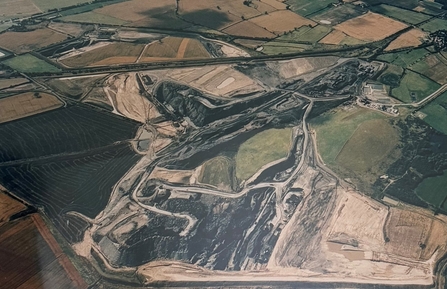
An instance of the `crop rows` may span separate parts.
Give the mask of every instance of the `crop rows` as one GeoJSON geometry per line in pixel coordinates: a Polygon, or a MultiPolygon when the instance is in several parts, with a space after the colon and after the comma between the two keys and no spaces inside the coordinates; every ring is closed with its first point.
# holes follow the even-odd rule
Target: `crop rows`
{"type": "Polygon", "coordinates": [[[72,225],[66,221],[74,218],[65,219],[68,211],[76,211],[91,218],[95,217],[106,205],[113,187],[118,181],[138,160],[139,156],[134,153],[128,144],[120,144],[108,148],[66,157],[59,157],[11,166],[0,166],[0,181],[9,190],[21,198],[32,204],[44,209],[45,213],[53,220],[55,224],[67,238],[80,235],[78,231],[86,224],[77,220],[72,225]]]}
{"type": "Polygon", "coordinates": [[[70,106],[70,107],[53,111],[7,123],[0,125],[0,162],[6,162],[66,153],[71,153],[84,151],[113,144],[118,141],[130,139],[134,137],[137,127],[137,123],[129,120],[124,120],[110,114],[104,113],[81,106],[70,106]]]}

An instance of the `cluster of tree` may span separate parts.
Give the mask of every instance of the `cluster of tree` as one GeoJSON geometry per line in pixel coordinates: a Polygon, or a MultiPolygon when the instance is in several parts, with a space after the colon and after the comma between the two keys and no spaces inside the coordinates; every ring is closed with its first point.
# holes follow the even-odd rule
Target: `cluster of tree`
{"type": "MultiPolygon", "coordinates": [[[[410,116],[405,120],[398,120],[393,124],[400,129],[402,142],[400,145],[401,151],[401,157],[390,166],[386,172],[390,179],[397,180],[389,186],[385,193],[393,196],[405,202],[422,207],[428,207],[428,204],[423,201],[416,195],[415,190],[424,179],[431,177],[442,175],[444,170],[447,170],[447,146],[443,145],[447,140],[447,136],[441,134],[430,127],[421,120],[410,116]]],[[[373,186],[376,192],[381,192],[388,184],[389,180],[378,179],[373,186]]]]}
{"type": "Polygon", "coordinates": [[[439,30],[430,34],[430,38],[437,52],[438,51],[445,50],[447,47],[447,31],[445,30],[439,30]]]}

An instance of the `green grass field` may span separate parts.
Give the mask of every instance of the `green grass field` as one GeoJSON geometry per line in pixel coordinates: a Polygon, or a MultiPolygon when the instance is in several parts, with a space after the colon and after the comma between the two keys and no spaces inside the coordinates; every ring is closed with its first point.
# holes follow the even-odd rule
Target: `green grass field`
{"type": "Polygon", "coordinates": [[[336,113],[326,113],[315,118],[310,121],[310,125],[316,132],[318,150],[325,163],[333,166],[337,164],[337,157],[345,145],[360,125],[365,122],[378,119],[384,119],[385,115],[371,110],[360,108],[354,108],[348,111],[344,110],[337,110],[336,113]]]}
{"type": "Polygon", "coordinates": [[[382,72],[378,80],[384,84],[389,86],[393,88],[399,86],[402,75],[404,71],[405,70],[401,67],[396,65],[390,64],[388,64],[386,69],[382,72]]]}
{"type": "Polygon", "coordinates": [[[243,143],[239,148],[235,158],[236,164],[236,176],[238,180],[246,180],[258,171],[263,166],[273,161],[286,157],[291,149],[291,140],[292,128],[284,128],[282,129],[268,129],[257,134],[243,143]]]}
{"type": "Polygon", "coordinates": [[[420,26],[421,29],[428,32],[434,32],[439,30],[443,30],[447,29],[447,20],[443,19],[436,18],[420,26]]]}
{"type": "Polygon", "coordinates": [[[447,83],[447,64],[446,66],[447,61],[440,53],[436,53],[429,56],[418,62],[414,65],[410,66],[412,70],[424,75],[442,85],[447,83]]]}
{"type": "Polygon", "coordinates": [[[359,175],[367,173],[371,168],[383,160],[398,143],[399,139],[398,132],[384,119],[373,119],[361,123],[357,128],[349,140],[345,144],[336,158],[337,164],[359,175]]]}
{"type": "Polygon", "coordinates": [[[233,160],[222,156],[218,156],[203,163],[203,167],[199,176],[199,183],[209,184],[223,189],[231,190],[233,183],[233,177],[234,165],[233,160]]]}
{"type": "Polygon", "coordinates": [[[415,64],[419,61],[423,60],[430,52],[423,48],[419,48],[421,49],[413,49],[408,51],[397,53],[397,57],[393,62],[393,64],[395,64],[405,68],[415,64]]]}
{"type": "Polygon", "coordinates": [[[263,46],[263,50],[261,52],[268,55],[275,55],[293,53],[303,51],[312,47],[311,45],[303,44],[292,43],[282,42],[271,41],[262,45],[263,46]]]}
{"type": "Polygon", "coordinates": [[[447,196],[447,190],[445,189],[447,186],[447,171],[444,171],[444,174],[440,176],[424,179],[422,183],[416,188],[416,194],[425,201],[437,207],[439,207],[447,196]]]}
{"type": "Polygon", "coordinates": [[[291,33],[286,34],[277,38],[277,40],[287,42],[307,42],[316,43],[329,33],[331,32],[331,27],[322,25],[318,25],[312,28],[308,26],[303,26],[296,30],[291,33]]]}
{"type": "Polygon", "coordinates": [[[382,72],[381,76],[388,74],[394,74],[400,77],[403,74],[404,70],[402,67],[392,64],[388,64],[386,69],[382,72]]]}
{"type": "Polygon", "coordinates": [[[418,0],[364,0],[364,2],[370,5],[374,5],[380,3],[390,4],[396,6],[408,9],[412,9],[416,8],[419,4],[420,1],[418,0]]]}
{"type": "Polygon", "coordinates": [[[422,120],[437,130],[447,135],[447,91],[425,106],[421,111],[426,114],[426,117],[422,120]]]}
{"type": "Polygon", "coordinates": [[[312,15],[311,19],[317,22],[319,22],[323,20],[331,22],[331,25],[334,25],[356,17],[362,15],[365,11],[358,6],[352,5],[346,4],[348,5],[342,5],[335,7],[331,7],[318,12],[312,15]]]}
{"type": "Polygon", "coordinates": [[[437,90],[441,86],[435,82],[428,78],[422,76],[412,71],[406,70],[405,74],[401,80],[399,86],[391,90],[391,95],[405,103],[417,102],[423,99],[429,95],[437,90]]]}
{"type": "Polygon", "coordinates": [[[389,63],[391,63],[399,56],[395,53],[386,53],[379,55],[377,58],[377,60],[389,63]]]}
{"type": "Polygon", "coordinates": [[[24,54],[4,61],[2,63],[18,71],[27,73],[40,72],[56,72],[60,71],[60,69],[32,55],[28,54],[24,54]]]}
{"type": "Polygon", "coordinates": [[[418,49],[413,49],[405,51],[393,53],[388,53],[382,54],[377,57],[378,60],[386,62],[395,64],[405,68],[414,65],[425,58],[431,52],[424,48],[420,48],[418,49]]]}
{"type": "Polygon", "coordinates": [[[109,16],[93,12],[87,12],[85,13],[65,16],[60,18],[60,20],[70,22],[92,23],[104,24],[115,25],[123,25],[127,23],[125,21],[109,16]]]}
{"type": "Polygon", "coordinates": [[[374,6],[371,11],[387,16],[405,22],[409,24],[417,24],[427,20],[431,18],[431,16],[417,12],[383,4],[382,5],[374,6]]]}
{"type": "Polygon", "coordinates": [[[337,3],[339,1],[333,0],[321,0],[317,1],[301,0],[288,0],[284,3],[290,5],[291,10],[303,16],[307,16],[323,9],[325,9],[329,5],[333,3],[337,3]]]}

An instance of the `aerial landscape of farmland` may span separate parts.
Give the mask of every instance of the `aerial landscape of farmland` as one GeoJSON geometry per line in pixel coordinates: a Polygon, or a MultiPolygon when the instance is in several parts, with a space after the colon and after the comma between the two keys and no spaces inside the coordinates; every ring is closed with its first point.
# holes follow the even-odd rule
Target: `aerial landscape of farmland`
{"type": "Polygon", "coordinates": [[[165,0],[98,0],[92,1],[0,0],[0,223],[0,288],[94,288],[358,288],[447,289],[447,0],[165,0]]]}

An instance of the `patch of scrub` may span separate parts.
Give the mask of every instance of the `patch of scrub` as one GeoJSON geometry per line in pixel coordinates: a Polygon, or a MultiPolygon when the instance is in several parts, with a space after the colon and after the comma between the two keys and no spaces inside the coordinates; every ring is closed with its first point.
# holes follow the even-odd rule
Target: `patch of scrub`
{"type": "Polygon", "coordinates": [[[246,180],[254,174],[265,165],[276,160],[287,157],[291,146],[292,132],[292,128],[285,128],[281,129],[268,129],[257,134],[243,143],[239,148],[236,157],[236,176],[238,180],[246,180]]]}

